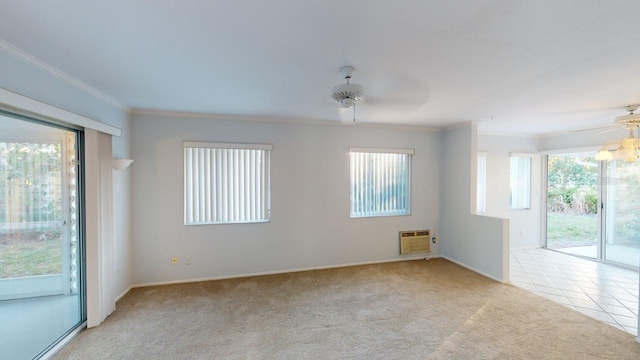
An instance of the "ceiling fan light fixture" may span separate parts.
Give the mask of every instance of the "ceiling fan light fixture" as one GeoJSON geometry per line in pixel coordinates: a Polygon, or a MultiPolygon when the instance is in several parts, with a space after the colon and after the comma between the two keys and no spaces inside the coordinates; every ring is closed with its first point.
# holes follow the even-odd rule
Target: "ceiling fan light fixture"
{"type": "Polygon", "coordinates": [[[363,93],[363,89],[361,85],[347,83],[336,86],[332,89],[332,98],[339,103],[341,107],[346,108],[350,108],[356,103],[361,102],[364,98],[363,93]]]}
{"type": "Polygon", "coordinates": [[[350,80],[355,69],[350,66],[345,66],[341,68],[340,74],[345,78],[346,82],[347,83],[335,86],[332,90],[332,98],[339,103],[340,107],[345,109],[352,108],[354,113],[353,121],[355,122],[355,111],[356,105],[364,100],[363,90],[362,86],[355,84],[351,84],[350,80]]]}
{"type": "Polygon", "coordinates": [[[634,113],[640,105],[630,105],[625,108],[630,114],[616,117],[615,120],[616,125],[625,127],[629,132],[629,136],[618,141],[605,143],[600,151],[595,155],[595,160],[599,161],[622,160],[626,162],[635,162],[640,160],[640,115],[634,113]],[[634,137],[634,132],[637,128],[638,134],[634,137]],[[616,147],[614,152],[612,147],[614,144],[616,147]]]}
{"type": "Polygon", "coordinates": [[[607,161],[613,159],[613,156],[611,152],[604,148],[603,148],[596,154],[595,159],[597,161],[607,161]]]}

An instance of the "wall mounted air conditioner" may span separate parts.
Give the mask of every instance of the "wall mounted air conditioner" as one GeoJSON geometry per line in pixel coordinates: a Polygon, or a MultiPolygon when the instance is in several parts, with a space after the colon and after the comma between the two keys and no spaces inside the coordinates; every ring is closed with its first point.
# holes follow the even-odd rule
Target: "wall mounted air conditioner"
{"type": "Polygon", "coordinates": [[[406,254],[425,253],[430,252],[430,230],[419,230],[415,231],[400,231],[400,254],[402,255],[406,254]]]}

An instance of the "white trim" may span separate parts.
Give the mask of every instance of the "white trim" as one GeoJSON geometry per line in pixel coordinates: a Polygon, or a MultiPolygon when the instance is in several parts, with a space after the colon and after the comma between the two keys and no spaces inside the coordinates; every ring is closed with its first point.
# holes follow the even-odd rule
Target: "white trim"
{"type": "Polygon", "coordinates": [[[443,255],[441,257],[456,264],[474,272],[493,280],[498,281],[498,282],[507,284],[510,282],[507,280],[502,280],[488,274],[484,272],[467,265],[452,259],[452,258],[443,255]]]}
{"type": "Polygon", "coordinates": [[[28,53],[22,50],[0,38],[0,50],[48,74],[49,75],[83,91],[124,111],[128,111],[130,110],[127,106],[93,87],[66,73],[56,68],[28,53]]]}
{"type": "Polygon", "coordinates": [[[122,298],[130,291],[134,288],[133,284],[132,286],[130,286],[126,289],[119,295],[115,298],[115,302],[119,301],[122,298]]]}
{"type": "Polygon", "coordinates": [[[233,149],[256,150],[272,150],[272,144],[251,144],[229,143],[223,143],[203,142],[183,141],[183,148],[204,148],[227,149],[233,149]]]}
{"type": "MultiPolygon", "coordinates": [[[[153,282],[136,284],[132,285],[132,288],[136,288],[153,286],[177,284],[197,282],[220,280],[240,278],[259,276],[283,274],[308,271],[328,269],[375,264],[419,260],[425,260],[425,256],[424,254],[420,256],[376,261],[352,263],[323,266],[290,269],[262,272],[233,275],[226,275],[200,278],[177,280],[153,282]]],[[[442,255],[434,255],[432,256],[428,256],[429,259],[440,258],[442,255]]]]}
{"type": "Polygon", "coordinates": [[[146,109],[134,109],[130,110],[130,115],[139,115],[144,116],[188,118],[228,121],[270,122],[275,123],[323,126],[332,126],[382,129],[403,130],[433,132],[440,132],[444,129],[424,126],[401,124],[396,125],[390,124],[367,123],[359,122],[355,123],[349,122],[348,123],[335,120],[308,120],[296,118],[280,118],[265,116],[246,116],[238,115],[189,112],[173,111],[146,109]]]}
{"type": "Polygon", "coordinates": [[[414,155],[416,150],[412,149],[406,149],[384,148],[366,148],[350,147],[349,150],[350,153],[376,153],[399,154],[405,154],[414,155]]]}
{"type": "Polygon", "coordinates": [[[122,130],[113,126],[67,111],[39,101],[13,92],[0,87],[0,104],[12,108],[29,112],[30,113],[64,122],[78,126],[91,129],[114,136],[121,136],[122,130]]]}

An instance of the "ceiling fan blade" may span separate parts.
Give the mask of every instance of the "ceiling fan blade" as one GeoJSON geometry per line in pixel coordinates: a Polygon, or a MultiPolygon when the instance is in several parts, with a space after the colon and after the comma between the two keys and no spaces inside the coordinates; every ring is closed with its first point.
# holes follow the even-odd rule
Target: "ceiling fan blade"
{"type": "Polygon", "coordinates": [[[598,130],[604,129],[608,129],[612,127],[615,127],[615,125],[605,125],[607,126],[603,126],[588,128],[573,130],[570,132],[575,133],[584,132],[598,130]]]}
{"type": "Polygon", "coordinates": [[[595,134],[595,135],[599,135],[604,134],[615,131],[619,129],[624,128],[623,126],[612,125],[607,129],[600,131],[596,133],[595,134]]]}

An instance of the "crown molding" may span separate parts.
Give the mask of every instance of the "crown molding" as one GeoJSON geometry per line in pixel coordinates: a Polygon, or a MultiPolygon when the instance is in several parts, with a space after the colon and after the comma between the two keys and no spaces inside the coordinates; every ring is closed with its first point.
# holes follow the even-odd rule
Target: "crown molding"
{"type": "Polygon", "coordinates": [[[189,112],[165,110],[143,109],[134,108],[129,111],[131,115],[137,115],[163,117],[170,117],[217,120],[247,121],[254,122],[265,122],[306,125],[327,126],[341,126],[348,127],[371,128],[399,130],[421,131],[428,132],[439,132],[443,129],[430,127],[400,124],[396,125],[390,124],[384,124],[366,123],[358,122],[354,123],[350,122],[339,122],[327,120],[307,120],[295,118],[284,118],[261,116],[251,116],[231,115],[208,113],[189,112]]]}
{"type": "Polygon", "coordinates": [[[76,78],[52,66],[47,63],[0,38],[0,51],[4,52],[46,73],[51,76],[60,80],[92,96],[118,108],[126,112],[130,110],[128,106],[76,78]]]}

